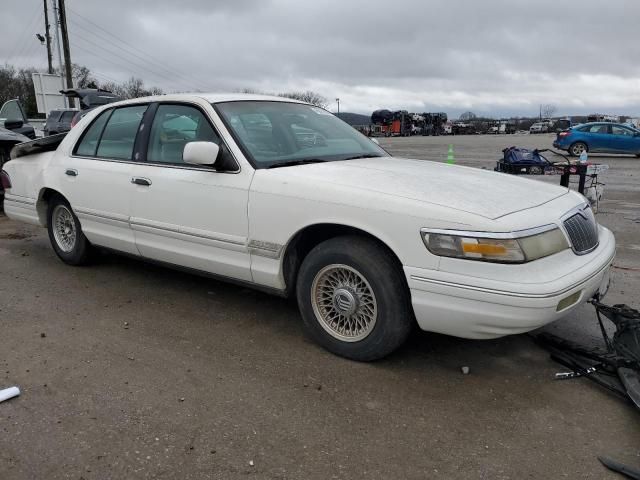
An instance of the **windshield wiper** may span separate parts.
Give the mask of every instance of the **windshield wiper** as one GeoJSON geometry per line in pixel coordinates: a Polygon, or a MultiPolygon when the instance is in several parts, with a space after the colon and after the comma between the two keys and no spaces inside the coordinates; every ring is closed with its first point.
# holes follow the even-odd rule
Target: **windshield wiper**
{"type": "Polygon", "coordinates": [[[266,168],[275,168],[292,166],[308,164],[317,163],[322,163],[328,161],[321,159],[312,158],[308,159],[293,160],[272,164],[266,168]]]}
{"type": "Polygon", "coordinates": [[[344,160],[364,159],[365,158],[378,158],[383,157],[383,155],[373,154],[360,154],[362,155],[357,155],[345,158],[344,160]]]}

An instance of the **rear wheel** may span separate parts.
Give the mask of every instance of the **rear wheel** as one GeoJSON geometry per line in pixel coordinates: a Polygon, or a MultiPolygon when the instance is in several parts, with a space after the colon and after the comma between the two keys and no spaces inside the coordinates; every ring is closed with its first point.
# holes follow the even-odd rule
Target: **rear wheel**
{"type": "Polygon", "coordinates": [[[588,153],[588,146],[583,142],[575,142],[569,147],[569,151],[570,155],[575,156],[580,156],[583,152],[587,151],[588,153]]]}
{"type": "Polygon", "coordinates": [[[297,279],[297,300],[307,330],[312,338],[326,349],[340,356],[359,361],[370,361],[382,358],[397,349],[406,339],[413,325],[413,316],[408,289],[402,271],[385,248],[373,240],[356,236],[345,236],[328,240],[315,247],[304,260],[297,279]]]}
{"type": "Polygon", "coordinates": [[[69,203],[61,195],[57,195],[50,199],[48,207],[48,232],[51,244],[58,257],[64,262],[70,265],[82,265],[87,263],[90,259],[92,251],[92,246],[82,232],[80,224],[69,203]]]}

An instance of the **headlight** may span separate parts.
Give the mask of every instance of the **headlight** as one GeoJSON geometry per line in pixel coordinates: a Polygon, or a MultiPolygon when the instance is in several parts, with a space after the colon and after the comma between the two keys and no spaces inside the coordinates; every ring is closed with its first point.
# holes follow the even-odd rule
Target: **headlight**
{"type": "Polygon", "coordinates": [[[538,233],[527,231],[508,233],[501,233],[438,231],[422,230],[422,239],[429,251],[434,255],[484,261],[506,263],[522,263],[534,260],[557,253],[570,247],[563,233],[556,227],[543,228],[534,230],[538,233]]]}

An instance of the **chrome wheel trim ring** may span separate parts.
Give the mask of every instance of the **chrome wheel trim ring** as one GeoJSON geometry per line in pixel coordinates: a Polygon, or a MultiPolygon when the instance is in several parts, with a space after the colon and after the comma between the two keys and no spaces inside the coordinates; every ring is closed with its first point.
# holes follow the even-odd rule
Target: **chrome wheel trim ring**
{"type": "Polygon", "coordinates": [[[377,301],[372,288],[366,278],[354,268],[343,264],[332,264],[324,267],[315,275],[311,288],[311,301],[314,313],[318,322],[326,332],[338,340],[348,342],[355,342],[365,339],[373,330],[377,320],[377,301]]]}
{"type": "Polygon", "coordinates": [[[59,249],[66,253],[72,252],[76,244],[77,232],[74,218],[72,213],[68,207],[64,205],[57,205],[52,212],[52,228],[54,238],[59,249]]]}

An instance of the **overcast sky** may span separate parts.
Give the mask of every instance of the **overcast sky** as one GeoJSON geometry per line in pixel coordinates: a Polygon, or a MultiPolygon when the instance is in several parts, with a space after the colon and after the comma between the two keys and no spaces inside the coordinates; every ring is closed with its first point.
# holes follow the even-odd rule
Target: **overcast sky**
{"type": "MultiPolygon", "coordinates": [[[[271,92],[311,89],[330,99],[330,108],[335,110],[335,97],[341,98],[341,111],[368,113],[377,108],[402,109],[418,112],[446,111],[451,118],[468,109],[477,114],[535,116],[541,103],[557,105],[559,114],[610,113],[640,115],[640,0],[506,0],[502,1],[350,0],[67,0],[72,61],[89,67],[100,81],[123,80],[133,75],[168,91],[236,91],[245,87],[271,92]]],[[[2,0],[0,62],[46,69],[46,53],[33,34],[43,31],[42,0],[2,0]]]]}

